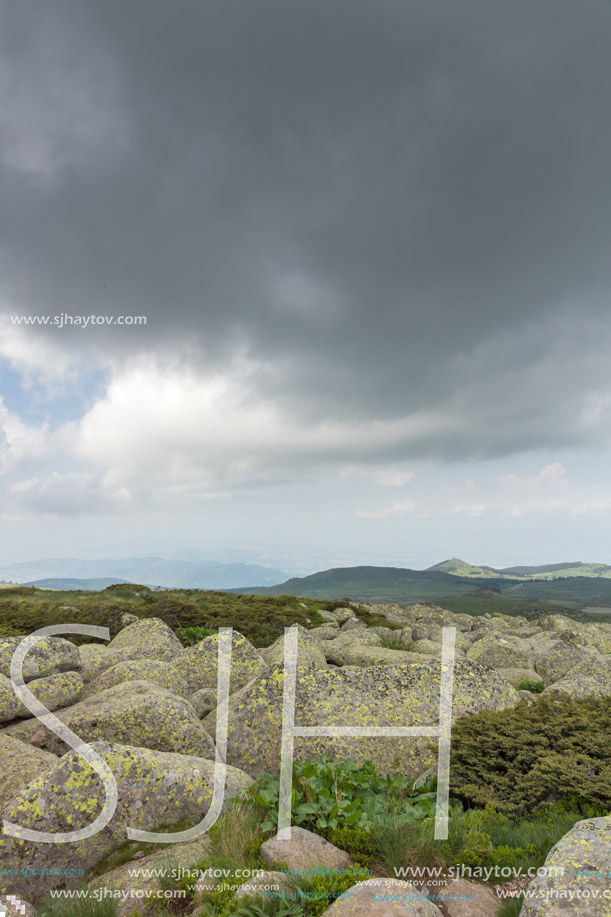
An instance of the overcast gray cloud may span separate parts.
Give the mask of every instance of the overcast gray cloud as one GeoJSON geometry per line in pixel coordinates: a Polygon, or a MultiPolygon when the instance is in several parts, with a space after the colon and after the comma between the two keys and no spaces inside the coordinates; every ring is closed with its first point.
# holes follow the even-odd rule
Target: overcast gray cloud
{"type": "Polygon", "coordinates": [[[304,3],[168,0],[61,0],[49,6],[26,0],[9,0],[1,7],[2,145],[0,295],[8,311],[44,314],[69,313],[147,314],[147,328],[50,332],[64,346],[119,358],[183,347],[196,367],[229,367],[237,352],[251,361],[251,390],[304,420],[396,418],[424,410],[471,418],[465,438],[454,430],[418,445],[433,454],[497,451],[600,436],[600,424],[585,428],[580,415],[606,387],[611,237],[611,12],[597,0],[379,0],[308,0],[304,3]],[[572,410],[556,412],[555,405],[568,399],[572,410]],[[481,386],[482,371],[490,371],[492,385],[481,386]],[[483,426],[473,419],[475,398],[483,426]]]}

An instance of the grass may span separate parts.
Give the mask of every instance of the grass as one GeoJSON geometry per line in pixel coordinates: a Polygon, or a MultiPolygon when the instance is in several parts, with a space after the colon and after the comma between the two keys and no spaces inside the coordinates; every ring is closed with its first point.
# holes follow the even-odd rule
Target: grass
{"type": "MultiPolygon", "coordinates": [[[[59,898],[46,898],[37,910],[38,917],[117,917],[117,902],[109,898],[96,899],[92,897],[81,898],[73,897],[63,897],[59,898]]],[[[80,886],[78,891],[85,891],[87,886],[80,886]]]]}
{"type": "Polygon", "coordinates": [[[523,894],[520,897],[512,899],[501,906],[494,917],[519,917],[524,899],[523,894]]]}

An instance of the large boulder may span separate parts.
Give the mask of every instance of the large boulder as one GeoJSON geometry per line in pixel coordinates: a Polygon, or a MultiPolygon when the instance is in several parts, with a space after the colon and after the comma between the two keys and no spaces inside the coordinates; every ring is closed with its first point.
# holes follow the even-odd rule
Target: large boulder
{"type": "Polygon", "coordinates": [[[0,673],[0,724],[8,723],[16,717],[21,709],[21,703],[15,693],[12,683],[9,678],[0,673]]]}
{"type": "Polygon", "coordinates": [[[545,862],[548,874],[534,879],[528,887],[520,917],[567,917],[574,914],[580,917],[611,917],[611,897],[609,881],[609,865],[611,861],[611,816],[578,822],[551,850],[545,862]]]}
{"type": "MultiPolygon", "coordinates": [[[[108,741],[164,751],[206,757],[214,756],[214,746],[211,738],[202,725],[191,704],[160,687],[145,681],[133,681],[117,685],[63,710],[60,719],[85,742],[108,741]]],[[[63,741],[36,718],[8,727],[8,732],[21,740],[58,755],[63,755],[67,750],[63,741]]]]}
{"type": "MultiPolygon", "coordinates": [[[[297,665],[311,669],[325,669],[327,665],[326,658],[321,645],[321,639],[318,635],[314,636],[315,631],[309,631],[298,625],[297,629],[299,634],[298,647],[297,665]]],[[[284,664],[284,635],[282,635],[270,646],[260,651],[261,655],[266,664],[271,666],[284,664]]],[[[337,632],[333,633],[333,639],[338,639],[337,632]]]]}
{"type": "Polygon", "coordinates": [[[9,735],[0,733],[0,770],[2,777],[0,784],[0,813],[9,800],[13,798],[21,789],[58,761],[56,756],[40,749],[31,746],[9,735]]]}
{"type": "MultiPolygon", "coordinates": [[[[438,723],[441,667],[438,660],[408,665],[383,665],[298,672],[296,682],[295,726],[429,726],[438,723]]],[[[282,721],[283,687],[284,674],[282,668],[275,667],[254,680],[252,684],[230,699],[228,734],[228,761],[247,772],[272,771],[278,767],[282,721]]],[[[301,760],[326,753],[335,758],[354,757],[361,761],[371,758],[382,772],[399,771],[414,779],[436,761],[437,745],[435,739],[420,737],[387,737],[365,738],[339,737],[296,737],[295,742],[295,758],[301,760]]],[[[453,717],[481,710],[496,710],[515,707],[519,701],[515,689],[494,672],[464,659],[455,663],[453,717]]],[[[212,734],[215,727],[216,714],[212,712],[202,721],[212,734]]]]}
{"type": "Polygon", "coordinates": [[[0,895],[0,915],[5,915],[5,917],[36,917],[36,913],[34,907],[22,898],[12,895],[0,895]]]}
{"type": "Polygon", "coordinates": [[[596,647],[601,654],[611,654],[611,624],[605,623],[591,623],[577,622],[572,619],[562,615],[551,614],[539,619],[538,624],[543,628],[553,632],[578,645],[596,647]]]}
{"type": "Polygon", "coordinates": [[[493,669],[522,668],[528,669],[532,668],[528,651],[521,639],[511,635],[501,636],[497,634],[488,634],[473,644],[466,652],[467,659],[493,669]]]}
{"type": "MultiPolygon", "coordinates": [[[[76,862],[87,874],[113,849],[126,841],[126,828],[155,831],[162,827],[169,832],[178,823],[198,824],[208,810],[212,796],[214,762],[202,758],[99,742],[93,746],[113,772],[118,788],[118,804],[112,820],[103,830],[91,837],[70,843],[52,844],[21,840],[5,834],[0,836],[0,858],[3,868],[0,878],[0,891],[39,897],[66,880],[61,871],[71,869],[76,862]],[[32,881],[31,874],[37,874],[36,885],[32,881]]],[[[96,772],[75,752],[70,752],[18,793],[4,809],[4,819],[28,829],[55,833],[74,831],[89,826],[101,812],[105,793],[103,785],[96,772]]],[[[252,782],[246,775],[229,766],[226,777],[225,802],[243,790],[252,782]]]]}
{"type": "Polygon", "coordinates": [[[353,861],[347,852],[333,845],[320,836],[298,826],[291,826],[291,838],[282,840],[275,836],[266,841],[261,845],[259,853],[262,860],[267,866],[272,867],[283,864],[291,873],[306,874],[319,867],[323,866],[329,870],[344,870],[350,867],[353,861]]]}
{"type": "Polygon", "coordinates": [[[495,669],[498,673],[515,687],[525,681],[536,683],[543,682],[542,676],[532,669],[518,668],[511,667],[509,668],[501,668],[495,669]]]}
{"type": "Polygon", "coordinates": [[[117,900],[117,917],[128,917],[136,912],[140,914],[150,914],[150,898],[163,887],[158,876],[164,872],[169,877],[174,870],[177,886],[180,876],[188,874],[182,871],[194,866],[207,855],[210,845],[209,834],[205,834],[193,841],[164,845],[156,852],[125,864],[90,881],[88,885],[89,889],[110,889],[114,892],[121,891],[121,898],[117,900]]]}
{"type": "Polygon", "coordinates": [[[116,663],[116,659],[110,654],[106,645],[95,643],[85,644],[78,647],[78,651],[80,660],[80,670],[84,682],[87,683],[93,680],[105,670],[116,663]]]}
{"type": "Polygon", "coordinates": [[[328,908],[323,913],[322,917],[442,917],[442,912],[420,891],[408,882],[396,879],[378,879],[374,878],[358,883],[350,888],[328,908]]]}
{"type": "Polygon", "coordinates": [[[591,647],[583,648],[564,640],[558,640],[543,653],[536,658],[534,665],[535,669],[547,684],[552,684],[564,676],[570,669],[591,656],[591,647]]]}
{"type": "Polygon", "coordinates": [[[144,680],[164,688],[177,696],[189,697],[190,692],[186,681],[173,664],[153,659],[134,659],[121,662],[105,670],[95,679],[86,686],[84,697],[91,696],[123,682],[144,680]]]}
{"type": "MultiPolygon", "coordinates": [[[[26,683],[32,680],[58,673],[80,669],[80,658],[77,646],[61,637],[43,637],[29,649],[23,664],[23,678],[26,683]]],[[[0,639],[0,673],[9,678],[12,655],[25,637],[18,636],[0,639]]]]}
{"type": "Polygon", "coordinates": [[[561,700],[566,697],[577,698],[590,696],[605,697],[611,696],[611,679],[602,679],[600,676],[582,675],[569,676],[567,675],[546,688],[542,695],[561,700]]]}
{"type": "MultiPolygon", "coordinates": [[[[48,710],[52,711],[72,705],[79,699],[84,686],[80,672],[66,672],[33,680],[26,685],[32,693],[48,710]]],[[[19,701],[19,708],[16,714],[17,717],[33,717],[32,712],[19,701]]]]}
{"type": "MultiPolygon", "coordinates": [[[[218,635],[215,634],[186,649],[174,660],[174,664],[188,684],[190,691],[195,692],[205,688],[216,690],[218,674],[218,635]]],[[[234,630],[232,643],[231,664],[230,693],[234,692],[242,687],[265,669],[265,663],[260,654],[244,636],[234,630]]]]}
{"type": "Polygon", "coordinates": [[[116,656],[116,662],[123,661],[127,659],[153,659],[170,662],[182,653],[183,647],[177,637],[165,622],[157,618],[144,618],[122,629],[108,645],[108,652],[116,656]]]}

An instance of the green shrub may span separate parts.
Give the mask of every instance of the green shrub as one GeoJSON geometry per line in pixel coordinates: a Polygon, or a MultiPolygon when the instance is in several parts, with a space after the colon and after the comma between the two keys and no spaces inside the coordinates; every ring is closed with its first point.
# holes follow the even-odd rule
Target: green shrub
{"type": "Polygon", "coordinates": [[[536,694],[542,693],[547,686],[544,681],[536,681],[528,679],[524,679],[516,686],[516,690],[524,690],[536,694]]]}
{"type": "Polygon", "coordinates": [[[193,627],[178,628],[176,631],[176,635],[185,647],[193,646],[205,638],[212,635],[213,631],[204,628],[200,626],[191,626],[193,627]]]}
{"type": "Polygon", "coordinates": [[[560,800],[565,794],[571,794],[572,804],[585,812],[587,805],[606,813],[611,807],[611,698],[568,699],[560,703],[541,696],[531,706],[497,712],[485,711],[459,719],[453,728],[451,755],[451,791],[469,806],[482,807],[489,804],[500,812],[517,815],[529,812],[546,803],[560,800]]]}
{"type": "Polygon", "coordinates": [[[348,852],[356,863],[364,867],[370,867],[374,856],[378,851],[378,846],[375,838],[371,831],[362,828],[345,826],[340,828],[328,829],[324,833],[325,838],[332,844],[348,852]]]}
{"type": "MultiPolygon", "coordinates": [[[[458,808],[451,809],[447,841],[434,841],[434,820],[430,819],[404,828],[404,860],[400,863],[398,857],[390,861],[390,866],[454,866],[471,867],[475,878],[483,876],[476,871],[502,865],[525,869],[542,866],[550,850],[583,816],[577,811],[568,811],[562,802],[544,809],[527,819],[512,820],[490,807],[462,811],[458,808]]],[[[383,833],[380,829],[377,837],[380,851],[386,864],[384,853],[388,849],[390,832],[383,833]]],[[[489,881],[504,881],[493,875],[489,881]]]]}
{"type": "MultiPolygon", "coordinates": [[[[344,827],[370,828],[374,823],[383,821],[390,812],[408,822],[419,821],[434,812],[436,796],[433,781],[414,789],[413,782],[404,776],[390,774],[384,777],[378,774],[374,764],[368,761],[359,766],[353,758],[340,763],[325,755],[315,761],[295,762],[293,768],[292,823],[319,832],[344,827]]],[[[279,774],[264,774],[259,776],[251,790],[252,799],[267,812],[267,817],[261,827],[264,832],[277,827],[279,792],[279,774]]]]}
{"type": "Polygon", "coordinates": [[[398,636],[380,635],[380,646],[389,649],[401,650],[404,651],[408,649],[408,647],[405,643],[401,643],[398,636]]]}

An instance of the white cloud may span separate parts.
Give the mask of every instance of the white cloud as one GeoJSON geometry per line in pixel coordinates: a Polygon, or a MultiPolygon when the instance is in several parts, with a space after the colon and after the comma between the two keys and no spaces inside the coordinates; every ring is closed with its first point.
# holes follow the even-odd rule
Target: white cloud
{"type": "Polygon", "coordinates": [[[412,514],[415,512],[415,505],[413,501],[406,501],[402,502],[396,502],[391,505],[380,510],[361,510],[357,512],[357,515],[363,518],[378,518],[382,519],[412,514]]]}
{"type": "Polygon", "coordinates": [[[390,468],[380,470],[374,473],[374,479],[375,483],[381,486],[392,487],[402,487],[409,483],[414,478],[414,472],[390,468]]]}
{"type": "Polygon", "coordinates": [[[47,431],[45,426],[39,427],[31,427],[25,424],[18,416],[7,409],[0,395],[0,476],[14,471],[22,463],[41,456],[44,452],[47,441],[47,431]]]}
{"type": "Polygon", "coordinates": [[[544,467],[538,475],[527,482],[531,487],[539,487],[551,485],[565,486],[568,482],[566,476],[566,470],[561,463],[555,462],[544,467]]]}
{"type": "Polygon", "coordinates": [[[448,513],[448,515],[460,515],[476,517],[480,517],[484,515],[487,509],[486,504],[477,504],[471,505],[461,504],[453,507],[448,513]]]}
{"type": "Polygon", "coordinates": [[[0,314],[0,361],[5,360],[18,373],[25,388],[31,388],[36,381],[47,387],[47,395],[52,396],[56,385],[61,382],[70,381],[74,382],[78,374],[78,357],[37,333],[37,329],[32,326],[13,324],[11,318],[25,313],[5,304],[3,307],[7,314],[0,314]]]}
{"type": "Polygon", "coordinates": [[[497,482],[503,486],[510,485],[516,485],[522,483],[522,478],[515,474],[511,473],[506,475],[501,475],[497,477],[497,482]]]}

